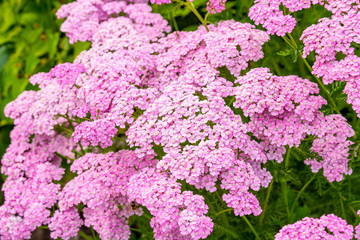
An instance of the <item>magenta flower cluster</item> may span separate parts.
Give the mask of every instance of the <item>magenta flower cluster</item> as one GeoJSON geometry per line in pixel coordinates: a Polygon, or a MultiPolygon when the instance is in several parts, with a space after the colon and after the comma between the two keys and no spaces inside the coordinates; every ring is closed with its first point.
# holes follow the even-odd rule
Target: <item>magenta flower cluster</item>
{"type": "MultiPolygon", "coordinates": [[[[39,85],[40,91],[27,91],[6,106],[5,114],[14,119],[15,127],[11,134],[12,142],[2,160],[2,172],[8,176],[4,185],[5,203],[0,208],[0,238],[6,240],[28,239],[37,226],[48,225],[53,239],[60,237],[66,240],[76,235],[81,226],[92,227],[104,240],[117,239],[129,239],[131,233],[128,218],[133,215],[144,215],[144,207],[152,214],[150,222],[156,239],[206,239],[213,230],[214,224],[208,214],[209,208],[203,196],[181,190],[182,182],[211,193],[223,189],[222,201],[238,216],[261,214],[262,210],[254,192],[268,186],[273,177],[263,165],[272,160],[281,162],[287,147],[298,147],[303,139],[309,136],[314,138],[311,150],[320,157],[304,161],[316,172],[322,168],[329,181],[341,181],[344,174],[350,174],[348,167],[349,139],[355,133],[344,117],[335,114],[326,116],[319,109],[327,103],[320,95],[316,84],[296,76],[275,76],[266,68],[255,68],[240,76],[251,62],[263,58],[262,45],[270,39],[269,34],[249,24],[228,20],[201,27],[191,32],[180,31],[169,33],[171,29],[166,20],[151,11],[151,7],[141,1],[78,0],[60,7],[58,17],[66,19],[61,28],[72,42],[89,40],[92,44],[90,49],[82,52],[73,63],[59,64],[47,73],[39,73],[30,78],[30,83],[39,85]],[[74,177],[68,178],[64,165],[68,165],[74,177]],[[236,114],[233,109],[242,110],[243,116],[236,114]],[[241,117],[250,119],[245,124],[241,117]],[[59,180],[67,182],[62,187],[59,180]]],[[[250,13],[260,18],[254,21],[265,24],[271,34],[283,35],[292,30],[293,19],[278,12],[280,2],[293,11],[308,7],[311,1],[297,5],[290,1],[258,1],[250,13]],[[282,27],[271,28],[278,21],[285,23],[282,27]],[[277,15],[269,20],[259,19],[272,14],[277,15]]],[[[331,83],[334,74],[339,74],[352,86],[357,82],[357,63],[349,56],[340,63],[349,66],[326,75],[331,83]]],[[[345,240],[352,230],[335,216],[330,215],[319,220],[303,220],[306,227],[319,224],[319,229],[340,224],[345,240]]],[[[209,1],[208,12],[220,12],[224,7],[224,1],[209,1]]],[[[353,107],[360,105],[353,86],[346,89],[353,107]]],[[[278,239],[296,233],[297,226],[285,228],[277,235],[278,239]]],[[[342,50],[350,56],[353,52],[344,39],[342,50]]],[[[334,15],[345,18],[333,4],[329,2],[328,7],[334,10],[334,15]]],[[[324,58],[327,64],[335,64],[335,59],[324,58]]],[[[169,1],[153,1],[159,4],[169,1]]]]}

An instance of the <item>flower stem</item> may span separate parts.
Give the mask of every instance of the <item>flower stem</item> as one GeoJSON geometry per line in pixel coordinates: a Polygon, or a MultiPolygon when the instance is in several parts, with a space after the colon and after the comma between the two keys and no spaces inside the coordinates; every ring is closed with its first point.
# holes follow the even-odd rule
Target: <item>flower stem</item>
{"type": "Polygon", "coordinates": [[[258,234],[252,225],[248,220],[245,215],[243,216],[242,217],[249,227],[255,236],[255,239],[260,240],[261,240],[258,234]]]}
{"type": "Polygon", "coordinates": [[[235,209],[231,208],[229,208],[224,210],[223,210],[215,214],[215,215],[219,215],[226,212],[232,211],[235,209]]]}
{"type": "Polygon", "coordinates": [[[274,181],[273,178],[270,183],[269,187],[267,191],[266,200],[265,198],[264,208],[260,217],[260,218],[259,222],[261,226],[263,223],[264,218],[265,214],[267,208],[270,195],[270,191],[271,192],[274,181]]]}
{"type": "Polygon", "coordinates": [[[299,199],[301,195],[304,191],[310,184],[315,178],[316,174],[314,174],[310,179],[302,188],[297,195],[294,201],[290,211],[290,216],[288,220],[290,221],[290,218],[295,208],[296,204],[299,199]]]}
{"type": "Polygon", "coordinates": [[[209,31],[209,30],[206,23],[202,17],[199,13],[195,8],[193,4],[187,0],[186,1],[185,5],[187,5],[190,9],[197,17],[204,26],[206,29],[208,33],[209,31]]]}
{"type": "Polygon", "coordinates": [[[82,155],[85,155],[85,152],[83,147],[80,141],[78,143],[81,150],[82,155]]]}
{"type": "MultiPolygon", "coordinates": [[[[328,92],[328,91],[325,86],[321,81],[319,78],[314,75],[313,75],[320,87],[325,93],[329,101],[333,108],[336,113],[341,114],[339,110],[337,108],[336,104],[328,92]]],[[[312,73],[313,70],[309,64],[306,59],[305,59],[301,57],[309,71],[312,73]]]]}
{"type": "Polygon", "coordinates": [[[91,226],[90,230],[91,228],[91,232],[94,240],[98,240],[97,239],[95,232],[91,226]]]}
{"type": "Polygon", "coordinates": [[[289,219],[290,219],[290,215],[289,206],[287,194],[287,182],[285,181],[281,181],[281,186],[282,190],[284,193],[284,198],[286,210],[288,218],[289,219]]]}
{"type": "Polygon", "coordinates": [[[151,216],[146,213],[144,213],[141,215],[150,220],[153,218],[151,216]]]}
{"type": "Polygon", "coordinates": [[[285,161],[285,169],[287,170],[289,165],[289,161],[291,150],[291,148],[289,148],[288,147],[286,156],[285,161]]]}
{"type": "Polygon", "coordinates": [[[86,240],[94,240],[86,234],[80,230],[79,229],[78,235],[79,235],[85,239],[86,240]]]}
{"type": "Polygon", "coordinates": [[[204,18],[204,22],[207,23],[207,19],[210,14],[209,11],[205,16],[204,18]]]}
{"type": "Polygon", "coordinates": [[[54,152],[55,155],[61,158],[69,160],[73,162],[75,160],[73,159],[68,157],[61,154],[57,152],[54,152]]]}
{"type": "Polygon", "coordinates": [[[286,36],[282,37],[286,43],[295,50],[298,51],[299,57],[302,59],[305,65],[313,76],[317,82],[320,88],[323,90],[326,95],[330,105],[331,105],[333,109],[336,113],[341,114],[340,112],[337,108],[336,104],[328,92],[328,91],[325,86],[317,76],[312,73],[313,71],[312,67],[310,65],[304,57],[303,59],[301,52],[299,51],[298,50],[298,46],[296,42],[292,36],[291,33],[287,33],[287,34],[289,38],[285,37],[286,36]]]}

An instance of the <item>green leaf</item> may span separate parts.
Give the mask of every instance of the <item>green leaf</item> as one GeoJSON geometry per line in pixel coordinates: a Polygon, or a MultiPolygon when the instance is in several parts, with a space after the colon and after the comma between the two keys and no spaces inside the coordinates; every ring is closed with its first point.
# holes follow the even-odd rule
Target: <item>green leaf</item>
{"type": "Polygon", "coordinates": [[[36,23],[38,20],[38,14],[37,14],[33,12],[27,12],[29,13],[24,13],[20,14],[19,19],[19,23],[25,25],[30,25],[36,23]]]}
{"type": "Polygon", "coordinates": [[[37,66],[40,62],[40,59],[36,57],[34,53],[32,52],[31,52],[26,59],[25,64],[25,72],[29,74],[32,74],[35,70],[37,66]]]}
{"type": "Polygon", "coordinates": [[[286,56],[291,55],[291,49],[284,49],[286,50],[279,51],[275,54],[282,56],[286,56]]]}
{"type": "Polygon", "coordinates": [[[302,219],[307,216],[309,216],[311,212],[310,208],[306,205],[305,205],[301,207],[300,206],[296,208],[293,221],[297,221],[302,219]]]}
{"type": "Polygon", "coordinates": [[[0,33],[3,33],[7,31],[11,26],[15,24],[16,20],[12,3],[6,3],[6,2],[0,5],[1,9],[0,20],[1,24],[0,25],[0,33]]]}
{"type": "Polygon", "coordinates": [[[282,56],[289,56],[291,57],[293,62],[296,62],[298,57],[298,50],[293,48],[287,48],[287,49],[280,51],[279,51],[275,54],[282,56]]]}
{"type": "Polygon", "coordinates": [[[4,33],[0,35],[0,45],[4,45],[3,44],[14,40],[16,37],[17,36],[22,32],[22,28],[19,26],[15,26],[17,27],[14,27],[11,31],[4,33]]]}
{"type": "Polygon", "coordinates": [[[233,230],[222,226],[216,223],[214,223],[214,232],[217,231],[219,235],[223,235],[225,234],[233,239],[239,239],[239,236],[237,232],[233,231],[233,230]]]}
{"type": "Polygon", "coordinates": [[[49,57],[52,58],[54,57],[57,51],[57,46],[59,42],[60,36],[60,34],[58,33],[49,33],[51,32],[47,33],[49,44],[48,42],[49,53],[49,57]]]}

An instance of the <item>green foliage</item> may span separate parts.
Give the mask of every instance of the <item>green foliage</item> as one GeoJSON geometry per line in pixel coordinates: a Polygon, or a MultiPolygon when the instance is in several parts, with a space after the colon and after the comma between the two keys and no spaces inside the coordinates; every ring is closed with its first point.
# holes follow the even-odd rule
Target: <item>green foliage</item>
{"type": "Polygon", "coordinates": [[[89,47],[90,43],[78,43],[72,46],[69,43],[67,37],[59,32],[61,21],[57,20],[55,15],[56,11],[62,4],[68,2],[58,0],[54,1],[48,0],[26,1],[28,0],[3,0],[0,4],[1,11],[0,18],[0,57],[0,127],[13,123],[12,121],[4,116],[3,110],[7,103],[15,99],[19,94],[25,90],[30,90],[35,88],[28,82],[29,77],[35,73],[43,71],[47,71],[55,65],[62,62],[73,61],[74,57],[82,51],[89,47]]]}

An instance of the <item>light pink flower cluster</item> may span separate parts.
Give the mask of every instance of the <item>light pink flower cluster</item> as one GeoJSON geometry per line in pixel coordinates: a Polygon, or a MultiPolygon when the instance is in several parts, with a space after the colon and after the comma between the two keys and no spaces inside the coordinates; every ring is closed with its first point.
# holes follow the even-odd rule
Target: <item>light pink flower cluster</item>
{"type": "Polygon", "coordinates": [[[309,8],[313,4],[321,4],[328,10],[333,13],[332,17],[320,19],[318,23],[306,28],[300,39],[304,42],[303,56],[304,58],[313,51],[317,54],[313,69],[313,74],[323,78],[324,84],[329,84],[335,81],[346,81],[347,85],[344,91],[348,96],[347,102],[353,105],[354,110],[360,115],[360,99],[357,93],[360,89],[359,84],[359,71],[357,66],[360,61],[358,57],[354,54],[354,49],[350,43],[360,43],[360,30],[359,26],[360,22],[359,4],[358,0],[345,1],[339,0],[326,1],[318,0],[297,1],[289,0],[278,0],[274,1],[258,0],[254,6],[250,8],[249,15],[251,19],[255,21],[255,24],[261,24],[267,29],[270,34],[275,34],[279,36],[283,36],[292,31],[296,24],[295,18],[290,15],[283,16],[283,11],[279,10],[279,5],[282,4],[291,11],[298,11],[305,8],[309,8]],[[335,59],[338,52],[348,56],[344,59],[339,61],[335,59]]]}
{"type": "Polygon", "coordinates": [[[334,15],[330,18],[320,20],[317,24],[311,26],[304,31],[302,37],[305,46],[303,54],[305,58],[312,50],[317,54],[316,60],[313,66],[313,74],[323,78],[323,82],[326,84],[330,84],[335,81],[342,81],[347,83],[344,92],[348,95],[347,102],[353,106],[353,108],[360,117],[360,99],[358,93],[360,89],[360,75],[359,68],[360,58],[354,54],[354,49],[351,45],[351,43],[360,43],[360,38],[358,37],[360,33],[359,22],[360,24],[360,14],[355,4],[346,14],[334,15]],[[347,55],[343,60],[336,60],[336,53],[341,53],[347,55]]]}
{"type": "Polygon", "coordinates": [[[85,72],[85,69],[83,65],[79,65],[68,63],[63,63],[65,64],[60,64],[54,67],[49,73],[49,77],[51,78],[55,78],[59,85],[63,86],[65,85],[69,85],[73,86],[74,85],[76,80],[81,73],[85,72]]]}
{"type": "Polygon", "coordinates": [[[225,10],[225,4],[226,0],[209,0],[207,3],[207,8],[206,8],[208,12],[212,14],[219,13],[224,10],[225,10]]]}
{"type": "MultiPolygon", "coordinates": [[[[296,20],[293,16],[289,15],[284,15],[283,11],[280,7],[281,3],[285,7],[291,12],[300,11],[300,10],[310,8],[312,4],[317,4],[324,5],[324,7],[338,17],[340,17],[345,13],[351,12],[354,8],[358,9],[359,0],[343,1],[345,0],[330,0],[332,1],[317,0],[256,0],[254,5],[250,8],[249,13],[249,17],[254,21],[256,25],[261,24],[267,29],[270,34],[274,35],[283,36],[287,33],[291,33],[294,28],[296,24],[296,20]]],[[[320,31],[319,34],[329,34],[325,31],[320,31]]]]}
{"type": "MultiPolygon", "coordinates": [[[[157,89],[144,89],[144,84],[154,76],[154,60],[151,55],[152,49],[140,52],[141,46],[150,45],[150,41],[156,41],[156,36],[161,37],[164,31],[170,31],[166,21],[157,14],[150,13],[151,9],[146,4],[127,5],[127,16],[120,19],[132,17],[133,27],[128,27],[126,23],[116,29],[124,33],[116,37],[125,39],[149,32],[149,38],[138,38],[127,45],[117,46],[116,50],[106,48],[110,46],[99,40],[101,38],[106,42],[105,37],[116,39],[112,33],[96,33],[94,47],[80,56],[75,64],[68,63],[59,65],[47,73],[40,73],[31,78],[31,83],[39,85],[41,90],[24,92],[18,99],[6,107],[5,114],[15,119],[16,126],[11,135],[12,144],[2,160],[2,171],[9,176],[3,188],[6,200],[0,211],[2,222],[0,229],[1,239],[28,239],[37,227],[48,223],[54,238],[61,236],[66,239],[77,234],[80,225],[92,226],[105,239],[121,239],[128,238],[130,233],[126,218],[133,213],[141,214],[141,209],[133,212],[126,197],[126,188],[113,184],[117,182],[116,176],[124,177],[129,176],[122,168],[116,170],[103,163],[98,163],[104,168],[99,168],[95,171],[87,171],[68,183],[60,194],[60,185],[52,183],[53,180],[59,181],[63,177],[64,169],[60,167],[60,158],[56,155],[74,158],[73,150],[79,151],[72,140],[57,134],[54,130],[63,132],[63,128],[75,127],[74,140],[79,140],[104,147],[112,145],[111,139],[117,132],[115,125],[125,128],[125,123],[133,122],[132,113],[138,114],[147,107],[147,101],[155,96],[157,89]],[[87,205],[83,210],[85,221],[81,220],[76,208],[80,202],[87,205]],[[56,211],[51,221],[49,209],[59,200],[60,210],[56,211]],[[95,206],[91,197],[97,197],[102,204],[95,206]],[[99,194],[115,191],[111,196],[117,200],[109,201],[109,195],[99,194]],[[115,190],[104,191],[105,186],[118,186],[115,190]],[[90,93],[100,97],[98,102],[92,103],[97,99],[91,99],[90,93]],[[78,124],[79,118],[88,117],[93,118],[78,124]],[[100,193],[88,192],[90,183],[93,189],[100,193]],[[105,174],[101,179],[97,179],[99,173],[105,174]],[[91,83],[97,91],[91,92],[91,83]],[[119,204],[123,204],[123,210],[118,209],[119,204]],[[109,79],[113,79],[113,83],[109,85],[109,79]],[[122,191],[120,197],[117,191],[122,191]]],[[[133,162],[133,154],[120,152],[128,165],[133,162]]],[[[148,165],[143,158],[142,162],[137,165],[137,169],[148,165]]],[[[76,164],[77,159],[71,167],[74,172],[76,164]]],[[[135,171],[133,166],[129,169],[135,171]]]]}
{"type": "Polygon", "coordinates": [[[348,164],[349,146],[354,143],[346,139],[355,135],[355,133],[351,126],[346,123],[346,119],[340,115],[329,115],[319,119],[315,124],[312,134],[318,137],[313,142],[311,150],[319,155],[324,161],[319,161],[315,159],[307,159],[304,164],[311,165],[312,172],[318,172],[322,167],[324,171],[324,174],[330,182],[335,181],[342,181],[343,177],[343,174],[351,174],[353,169],[349,169],[348,164]]]}
{"type": "Polygon", "coordinates": [[[318,109],[327,102],[320,96],[313,95],[320,93],[316,84],[296,76],[290,76],[280,77],[272,75],[268,68],[258,68],[249,71],[245,76],[239,77],[236,81],[240,86],[236,87],[235,93],[236,99],[233,106],[243,109],[245,116],[249,116],[251,120],[250,125],[255,136],[260,139],[269,139],[271,143],[279,146],[299,146],[302,139],[306,137],[306,134],[311,134],[311,130],[314,120],[323,115],[318,109]]]}
{"type": "MultiPolygon", "coordinates": [[[[283,36],[287,33],[292,31],[296,24],[295,18],[290,15],[286,15],[281,11],[279,9],[280,4],[287,6],[286,3],[290,6],[289,1],[273,0],[256,0],[254,5],[249,9],[249,17],[254,21],[256,25],[262,24],[264,28],[268,30],[268,33],[274,35],[283,36]]],[[[300,7],[295,5],[295,9],[300,7]]],[[[290,1],[293,2],[300,2],[298,1],[290,1]]]]}
{"type": "Polygon", "coordinates": [[[311,218],[307,217],[295,223],[284,226],[275,236],[275,240],[289,240],[312,239],[327,239],[336,240],[338,239],[349,240],[353,239],[353,233],[354,229],[352,225],[348,225],[345,220],[333,214],[324,215],[318,219],[311,218]]]}
{"type": "Polygon", "coordinates": [[[212,231],[214,225],[209,217],[205,216],[208,210],[208,206],[204,202],[204,198],[199,195],[195,195],[190,191],[185,191],[181,193],[181,184],[176,181],[177,179],[169,174],[160,172],[154,168],[148,168],[132,176],[129,181],[128,188],[128,194],[130,199],[146,207],[154,217],[151,220],[150,225],[154,228],[155,239],[202,239],[207,237],[212,231]]]}
{"type": "Polygon", "coordinates": [[[216,191],[215,183],[221,177],[222,187],[231,191],[223,197],[228,206],[234,207],[236,215],[254,214],[258,215],[261,211],[259,204],[255,196],[248,189],[259,190],[260,186],[267,186],[271,179],[271,175],[265,170],[261,168],[260,164],[273,159],[282,159],[285,148],[272,145],[266,140],[260,143],[251,140],[247,134],[249,126],[243,124],[240,115],[235,115],[222,98],[233,95],[234,90],[231,83],[220,77],[218,67],[226,66],[234,76],[240,75],[240,70],[246,68],[248,60],[257,60],[261,54],[259,46],[269,38],[261,32],[252,29],[250,25],[229,21],[221,22],[216,26],[209,26],[210,32],[206,33],[204,28],[197,31],[203,34],[178,32],[179,37],[173,34],[159,40],[166,51],[159,54],[158,70],[163,72],[162,89],[162,95],[156,99],[127,131],[129,145],[141,147],[135,150],[139,157],[155,154],[153,146],[163,146],[164,155],[156,167],[162,170],[169,170],[177,179],[182,179],[198,188],[205,188],[209,191],[216,191]],[[251,49],[259,49],[257,53],[247,51],[251,49]],[[216,46],[216,42],[222,42],[224,46],[216,46]],[[234,173],[227,178],[227,172],[234,173]],[[244,178],[244,174],[249,177],[244,178]]]}
{"type": "MultiPolygon", "coordinates": [[[[249,116],[251,121],[249,123],[251,130],[258,139],[267,140],[272,144],[283,149],[285,145],[292,146],[298,146],[307,135],[314,135],[316,138],[313,142],[311,150],[320,156],[322,160],[308,159],[304,162],[311,166],[313,172],[318,172],[320,168],[324,168],[324,175],[331,181],[341,181],[343,178],[343,174],[351,174],[351,170],[348,169],[348,162],[349,146],[353,143],[348,138],[354,136],[355,132],[341,115],[334,115],[324,116],[319,109],[327,102],[320,96],[312,95],[320,93],[317,86],[308,80],[293,76],[280,77],[272,75],[267,68],[258,68],[249,71],[246,75],[240,77],[235,81],[241,85],[235,88],[236,101],[234,102],[234,106],[242,109],[245,116],[249,116]]],[[[281,154],[277,160],[282,161],[281,154]]]]}
{"type": "Polygon", "coordinates": [[[24,131],[23,126],[16,126],[11,133],[12,142],[2,160],[2,167],[1,171],[8,176],[3,186],[2,190],[5,196],[5,202],[0,208],[0,233],[1,239],[29,239],[36,227],[44,224],[48,224],[50,215],[49,209],[57,202],[60,189],[60,185],[52,182],[55,180],[60,180],[65,170],[60,167],[60,158],[54,155],[55,152],[65,156],[74,157],[71,151],[74,147],[74,143],[69,139],[54,133],[50,136],[44,135],[36,135],[29,140],[31,133],[24,131]]]}
{"type": "Polygon", "coordinates": [[[101,120],[90,121],[86,121],[76,126],[73,135],[74,141],[80,141],[83,146],[86,147],[90,144],[94,146],[100,145],[102,149],[111,146],[113,142],[112,141],[112,137],[116,136],[117,130],[114,123],[106,119],[99,119],[101,120]]]}
{"type": "Polygon", "coordinates": [[[89,227],[92,226],[95,231],[97,231],[102,239],[127,239],[131,233],[126,218],[134,214],[142,215],[141,207],[135,211],[131,209],[129,200],[127,196],[127,186],[130,177],[139,172],[135,169],[140,169],[146,166],[150,166],[154,165],[153,161],[144,159],[138,159],[132,151],[123,150],[116,153],[111,152],[106,154],[102,154],[88,153],[82,157],[75,160],[71,166],[71,170],[79,175],[67,183],[61,192],[58,203],[59,209],[51,220],[50,228],[53,238],[59,237],[66,239],[76,235],[82,223],[79,219],[79,214],[75,208],[80,202],[87,206],[83,210],[85,220],[84,224],[89,227]],[[59,219],[71,219],[71,221],[59,221],[59,219]],[[122,210],[118,207],[123,204],[122,210]]]}

